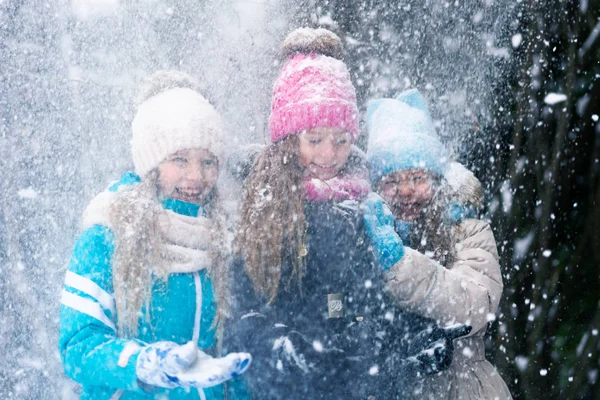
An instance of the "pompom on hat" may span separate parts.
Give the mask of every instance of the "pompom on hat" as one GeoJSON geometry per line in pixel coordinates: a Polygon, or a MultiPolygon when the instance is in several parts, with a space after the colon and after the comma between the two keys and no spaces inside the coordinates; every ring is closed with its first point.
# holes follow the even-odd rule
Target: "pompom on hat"
{"type": "Polygon", "coordinates": [[[378,99],[369,101],[367,109],[367,122],[369,133],[367,156],[370,166],[373,185],[380,179],[391,172],[416,168],[425,169],[441,176],[444,175],[449,163],[447,151],[439,139],[433,125],[431,117],[424,98],[418,90],[413,89],[403,92],[394,99],[378,99]]]}
{"type": "MultiPolygon", "coordinates": [[[[184,149],[205,148],[222,160],[224,147],[223,141],[224,131],[223,121],[212,105],[197,91],[189,87],[175,87],[171,85],[145,99],[138,105],[136,114],[132,123],[132,130],[131,149],[136,173],[142,178],[172,154],[184,149]]],[[[155,75],[164,78],[165,72],[155,75]]]]}
{"type": "Polygon", "coordinates": [[[339,37],[332,32],[325,29],[300,28],[287,35],[282,47],[283,56],[287,59],[274,84],[271,111],[269,123],[270,127],[271,140],[275,142],[304,130],[320,127],[336,127],[350,133],[353,141],[359,136],[359,123],[356,93],[346,66],[342,60],[343,46],[339,37]]]}

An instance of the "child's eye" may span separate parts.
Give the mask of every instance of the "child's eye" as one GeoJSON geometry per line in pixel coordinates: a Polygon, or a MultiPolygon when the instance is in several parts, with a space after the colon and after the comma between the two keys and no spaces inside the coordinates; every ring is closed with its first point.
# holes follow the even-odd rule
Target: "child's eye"
{"type": "Polygon", "coordinates": [[[316,145],[320,143],[322,141],[319,139],[315,139],[313,140],[309,140],[309,143],[312,145],[316,145]]]}
{"type": "Polygon", "coordinates": [[[187,159],[183,157],[176,157],[172,160],[175,162],[180,164],[184,164],[187,163],[187,159]]]}
{"type": "Polygon", "coordinates": [[[205,159],[204,161],[203,159],[203,164],[209,166],[211,166],[215,164],[215,160],[211,159],[205,159]]]}
{"type": "Polygon", "coordinates": [[[346,139],[339,139],[334,142],[338,145],[343,145],[347,143],[349,141],[346,139]]]}

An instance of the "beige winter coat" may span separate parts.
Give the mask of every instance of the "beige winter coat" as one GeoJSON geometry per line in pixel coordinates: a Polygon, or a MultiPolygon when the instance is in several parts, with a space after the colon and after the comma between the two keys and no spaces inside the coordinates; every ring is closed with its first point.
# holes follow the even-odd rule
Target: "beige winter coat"
{"type": "Polygon", "coordinates": [[[496,244],[491,228],[487,223],[474,219],[467,219],[455,227],[456,247],[456,259],[452,265],[445,267],[423,254],[409,248],[405,248],[405,255],[387,274],[386,290],[397,300],[402,308],[436,320],[441,327],[456,323],[470,324],[473,328],[471,334],[455,341],[455,349],[453,363],[449,370],[425,378],[419,382],[414,393],[414,398],[421,399],[480,400],[501,400],[512,399],[506,385],[494,367],[486,360],[483,339],[489,321],[494,318],[502,292],[503,286],[496,244]]]}

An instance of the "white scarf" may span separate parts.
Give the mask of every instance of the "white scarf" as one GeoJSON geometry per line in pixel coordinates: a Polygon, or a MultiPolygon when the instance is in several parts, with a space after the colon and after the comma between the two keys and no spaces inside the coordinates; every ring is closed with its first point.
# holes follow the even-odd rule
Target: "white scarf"
{"type": "MultiPolygon", "coordinates": [[[[166,262],[168,273],[191,273],[209,268],[212,261],[210,254],[212,222],[208,217],[193,217],[181,215],[169,210],[164,210],[159,216],[158,225],[161,231],[161,255],[166,262]]],[[[85,209],[82,220],[82,230],[86,230],[94,225],[101,225],[112,229],[109,213],[111,205],[119,192],[104,191],[96,196],[85,209]]]]}

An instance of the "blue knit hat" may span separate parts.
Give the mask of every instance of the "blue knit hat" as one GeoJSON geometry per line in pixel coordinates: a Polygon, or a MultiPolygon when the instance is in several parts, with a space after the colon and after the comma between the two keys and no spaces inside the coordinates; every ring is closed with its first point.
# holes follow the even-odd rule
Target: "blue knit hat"
{"type": "Polygon", "coordinates": [[[448,153],[438,138],[428,109],[424,99],[418,90],[410,89],[402,93],[394,99],[377,99],[369,101],[367,109],[367,123],[369,131],[369,138],[367,154],[371,169],[372,183],[376,182],[384,176],[394,171],[416,168],[422,168],[440,175],[444,174],[448,164],[448,153]]]}

